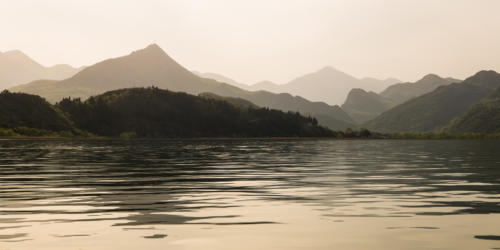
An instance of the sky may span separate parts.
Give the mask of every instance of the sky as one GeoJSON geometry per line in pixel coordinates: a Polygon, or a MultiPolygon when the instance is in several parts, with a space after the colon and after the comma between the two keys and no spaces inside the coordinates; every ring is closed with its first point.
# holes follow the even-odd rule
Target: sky
{"type": "Polygon", "coordinates": [[[108,58],[121,56],[155,43],[164,49],[171,57],[190,70],[218,73],[248,84],[264,80],[285,83],[301,75],[316,71],[326,66],[331,66],[354,76],[384,78],[393,77],[406,81],[414,81],[429,73],[434,73],[446,77],[465,78],[482,69],[500,70],[500,0],[246,0],[67,0],[0,0],[0,52],[17,49],[22,51],[40,63],[47,66],[64,63],[75,66],[90,65],[108,58]]]}

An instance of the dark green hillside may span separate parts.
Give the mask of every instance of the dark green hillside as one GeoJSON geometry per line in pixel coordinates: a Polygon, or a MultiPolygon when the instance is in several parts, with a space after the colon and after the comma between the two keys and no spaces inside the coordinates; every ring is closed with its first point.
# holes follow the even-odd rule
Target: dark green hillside
{"type": "Polygon", "coordinates": [[[492,92],[492,90],[500,86],[500,75],[493,71],[482,71],[460,83],[456,83],[440,87],[434,91],[406,102],[391,109],[383,113],[373,120],[365,124],[368,129],[381,132],[426,132],[437,131],[454,119],[462,114],[472,105],[478,102],[492,92]]]}
{"type": "Polygon", "coordinates": [[[500,133],[500,87],[495,92],[483,100],[479,103],[472,106],[467,112],[456,119],[445,129],[446,132],[453,133],[500,133]]]}
{"type": "Polygon", "coordinates": [[[7,91],[0,92],[0,128],[8,128],[16,130],[16,131],[23,130],[22,132],[28,132],[26,128],[56,131],[71,131],[72,127],[71,122],[65,117],[61,111],[47,102],[42,98],[38,96],[18,93],[11,93],[7,91]]]}
{"type": "Polygon", "coordinates": [[[272,110],[265,108],[244,108],[235,106],[226,101],[204,98],[183,93],[177,93],[156,88],[132,88],[112,91],[90,98],[84,102],[78,100],[64,99],[56,105],[70,116],[78,127],[98,135],[111,136],[129,135],[143,137],[247,137],[270,136],[274,137],[297,136],[332,136],[333,132],[317,125],[317,121],[313,118],[307,118],[295,113],[272,110]]]}

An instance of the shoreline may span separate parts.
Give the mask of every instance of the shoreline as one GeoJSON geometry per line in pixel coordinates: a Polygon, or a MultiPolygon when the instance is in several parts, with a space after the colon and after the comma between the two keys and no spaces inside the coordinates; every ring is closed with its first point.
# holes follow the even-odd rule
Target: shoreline
{"type": "Polygon", "coordinates": [[[159,137],[153,138],[143,137],[129,138],[96,136],[88,137],[68,137],[46,136],[22,136],[0,137],[0,141],[17,140],[63,140],[67,141],[96,140],[115,140],[119,141],[148,140],[153,141],[168,140],[172,141],[179,140],[187,141],[208,140],[222,141],[241,140],[256,140],[280,141],[291,140],[289,141],[298,140],[500,140],[500,135],[495,134],[493,135],[471,136],[463,135],[454,135],[442,137],[422,136],[423,137],[415,136],[401,137],[397,136],[379,137],[159,137]]]}

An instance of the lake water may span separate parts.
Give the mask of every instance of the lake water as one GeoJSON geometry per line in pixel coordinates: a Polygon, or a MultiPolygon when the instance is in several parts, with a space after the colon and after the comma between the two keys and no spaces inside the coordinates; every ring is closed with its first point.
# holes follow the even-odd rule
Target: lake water
{"type": "Polygon", "coordinates": [[[104,249],[385,249],[500,249],[500,141],[486,140],[156,140],[0,140],[0,249],[51,249],[104,249]]]}

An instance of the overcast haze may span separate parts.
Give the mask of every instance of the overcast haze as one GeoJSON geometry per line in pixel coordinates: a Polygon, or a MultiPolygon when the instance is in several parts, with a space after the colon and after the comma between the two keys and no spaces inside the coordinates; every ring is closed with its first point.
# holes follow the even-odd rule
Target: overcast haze
{"type": "Polygon", "coordinates": [[[268,80],[284,83],[300,75],[314,71],[328,65],[358,77],[370,76],[381,78],[392,77],[413,81],[428,73],[464,78],[482,69],[500,70],[500,1],[494,0],[426,0],[411,1],[397,0],[357,0],[249,1],[220,0],[178,1],[50,1],[0,0],[0,51],[19,49],[44,65],[68,63],[74,66],[89,65],[104,59],[124,55],[153,43],[157,43],[172,57],[190,70],[219,73],[246,83],[268,80]]]}

